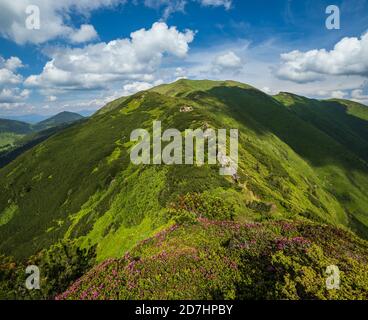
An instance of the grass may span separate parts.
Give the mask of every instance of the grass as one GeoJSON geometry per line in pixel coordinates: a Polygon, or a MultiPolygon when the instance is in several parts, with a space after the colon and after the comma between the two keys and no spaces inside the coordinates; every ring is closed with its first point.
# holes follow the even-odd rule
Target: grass
{"type": "Polygon", "coordinates": [[[215,193],[230,195],[236,205],[236,221],[276,221],[287,218],[297,221],[313,220],[352,229],[364,237],[368,236],[367,228],[368,172],[363,150],[357,149],[360,142],[367,138],[363,126],[354,131],[354,121],[365,121],[361,116],[353,121],[353,114],[336,113],[336,121],[344,123],[340,132],[335,134],[330,120],[332,109],[345,110],[337,101],[320,102],[290,95],[271,97],[247,85],[229,81],[218,82],[181,80],[173,84],[160,86],[151,90],[116,100],[91,118],[64,129],[38,144],[0,170],[0,182],[2,186],[0,197],[0,213],[9,210],[10,203],[18,206],[17,214],[0,228],[0,251],[22,259],[65,238],[77,239],[81,246],[86,247],[98,244],[97,252],[98,260],[119,256],[141,240],[168,224],[166,212],[170,203],[180,196],[190,193],[215,193]],[[218,175],[218,166],[133,166],[130,162],[130,133],[139,127],[151,131],[153,120],[161,120],[164,128],[176,128],[182,131],[188,128],[201,128],[205,123],[214,128],[238,128],[240,133],[239,142],[239,183],[218,175]],[[183,105],[193,107],[193,112],[183,113],[179,110],[183,105]],[[355,146],[349,142],[357,137],[355,146]],[[346,138],[341,138],[346,131],[346,138]]]}
{"type": "Polygon", "coordinates": [[[15,142],[21,139],[24,135],[12,133],[13,132],[8,132],[4,133],[0,133],[0,152],[3,152],[15,146],[15,142]]]}
{"type": "Polygon", "coordinates": [[[201,219],[197,224],[182,226],[174,225],[141,242],[119,259],[110,259],[97,266],[78,280],[56,299],[104,300],[109,299],[150,299],[155,300],[180,299],[191,300],[224,299],[228,300],[237,299],[330,299],[367,299],[368,285],[366,251],[368,247],[367,242],[361,240],[348,233],[334,227],[308,223],[297,223],[289,221],[249,224],[201,219]],[[331,265],[338,265],[340,273],[341,281],[339,290],[326,290],[326,268],[331,265]]]}

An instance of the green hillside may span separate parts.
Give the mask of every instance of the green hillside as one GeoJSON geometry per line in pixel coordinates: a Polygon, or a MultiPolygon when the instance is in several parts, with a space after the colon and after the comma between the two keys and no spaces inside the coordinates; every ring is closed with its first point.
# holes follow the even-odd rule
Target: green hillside
{"type": "MultiPolygon", "coordinates": [[[[24,259],[62,240],[75,239],[78,246],[85,249],[96,246],[97,263],[112,258],[120,258],[140,242],[177,223],[188,221],[195,222],[198,216],[206,216],[212,220],[234,220],[237,224],[258,223],[263,224],[267,234],[270,226],[286,219],[306,227],[311,223],[334,225],[334,230],[349,229],[364,238],[368,238],[368,132],[365,106],[343,101],[319,101],[284,93],[273,97],[247,85],[231,81],[221,82],[180,80],[176,83],[160,86],[113,102],[87,120],[64,129],[35,146],[0,170],[0,252],[18,259],[24,259]],[[132,165],[129,156],[131,148],[130,133],[136,128],[144,128],[151,132],[153,120],[162,120],[163,129],[175,128],[181,131],[190,128],[239,129],[239,178],[236,182],[230,177],[219,176],[219,165],[190,166],[132,165]],[[180,112],[183,106],[190,107],[191,112],[180,112]]],[[[321,244],[321,260],[309,263],[311,273],[323,270],[317,265],[326,260],[346,259],[339,256],[332,259],[328,252],[335,239],[332,235],[321,244]]],[[[197,227],[185,227],[176,242],[193,240],[197,227]]],[[[217,289],[205,285],[208,290],[193,297],[214,297],[217,289]]],[[[358,240],[349,236],[341,247],[351,246],[358,240]]],[[[271,242],[281,235],[270,231],[271,242]]],[[[218,252],[219,238],[215,238],[212,244],[218,252]]],[[[226,282],[231,273],[223,275],[220,282],[226,282]]],[[[366,242],[363,242],[360,250],[366,254],[366,242]]],[[[204,268],[216,266],[219,262],[213,261],[204,268]]],[[[230,288],[226,293],[234,297],[234,290],[230,288]]],[[[296,230],[294,237],[306,235],[296,230]]],[[[301,262],[310,258],[300,255],[301,262]]],[[[240,252],[234,252],[238,263],[240,252]]],[[[204,250],[202,241],[197,250],[204,250]]],[[[356,258],[365,267],[367,262],[356,258]]],[[[151,251],[141,255],[149,256],[151,251]]]]}
{"type": "Polygon", "coordinates": [[[66,124],[74,122],[83,119],[84,117],[76,113],[64,111],[65,112],[58,113],[58,114],[38,123],[34,125],[33,126],[33,130],[37,131],[41,131],[44,130],[64,124],[66,124]]]}
{"type": "Polygon", "coordinates": [[[31,125],[27,123],[13,120],[1,119],[0,120],[0,133],[4,133],[11,132],[17,134],[26,134],[32,132],[31,125]]]}
{"type": "Polygon", "coordinates": [[[30,124],[23,122],[12,120],[0,119],[0,153],[5,151],[13,147],[16,141],[26,135],[32,132],[32,128],[30,124]]]}
{"type": "Polygon", "coordinates": [[[237,299],[257,300],[262,299],[306,299],[346,299],[353,300],[368,299],[368,272],[367,257],[368,243],[336,228],[306,223],[277,222],[258,224],[242,224],[231,222],[221,222],[202,219],[197,224],[183,227],[174,226],[139,244],[130,252],[119,259],[110,259],[92,269],[56,298],[59,299],[105,300],[107,299],[150,300],[178,299],[182,300],[237,299]],[[326,267],[332,263],[339,265],[342,285],[339,290],[326,290],[326,267]]]}
{"type": "Polygon", "coordinates": [[[69,112],[62,112],[54,116],[36,124],[31,124],[14,120],[0,119],[0,168],[14,159],[25,151],[47,138],[57,131],[64,129],[69,124],[71,124],[84,118],[78,114],[69,112]]]}

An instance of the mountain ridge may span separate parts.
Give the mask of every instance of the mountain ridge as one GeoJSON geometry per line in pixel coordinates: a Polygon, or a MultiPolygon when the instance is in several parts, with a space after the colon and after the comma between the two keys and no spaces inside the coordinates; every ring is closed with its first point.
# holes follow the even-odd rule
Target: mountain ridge
{"type": "Polygon", "coordinates": [[[5,190],[0,199],[0,211],[6,212],[10,211],[8,203],[13,203],[13,218],[0,229],[1,249],[8,253],[33,252],[51,244],[48,233],[54,234],[52,238],[77,237],[85,247],[89,241],[98,244],[99,260],[117,255],[134,244],[136,240],[119,249],[114,247],[113,242],[134,232],[140,240],[148,236],[158,227],[165,225],[165,208],[177,196],[198,188],[199,193],[205,191],[204,186],[221,194],[227,190],[238,190],[234,196],[245,216],[260,218],[268,213],[262,211],[265,203],[274,203],[277,208],[274,217],[291,216],[324,221],[358,230],[362,235],[366,234],[368,219],[364,211],[367,194],[363,186],[367,185],[366,164],[353,150],[347,151],[342,144],[323,131],[292,112],[276,99],[248,85],[227,81],[223,82],[180,80],[175,84],[164,85],[117,100],[116,105],[105,113],[96,113],[91,119],[59,133],[30,150],[0,171],[0,182],[5,183],[5,190]],[[238,127],[242,133],[240,138],[242,163],[240,164],[242,188],[223,178],[215,176],[216,168],[173,168],[134,168],[129,163],[129,133],[138,126],[150,130],[149,119],[163,119],[163,127],[175,127],[180,130],[199,127],[206,123],[214,127],[238,127]],[[28,207],[29,212],[38,212],[44,221],[35,218],[34,227],[26,228],[40,241],[25,244],[21,234],[8,232],[21,222],[22,212],[28,207]],[[64,182],[48,197],[55,203],[46,210],[32,201],[32,197],[45,197],[43,189],[49,189],[53,179],[64,182]],[[145,205],[135,197],[139,187],[145,193],[148,175],[155,181],[145,205]],[[17,195],[12,192],[9,183],[14,180],[14,174],[27,187],[17,195]],[[39,168],[32,177],[17,167],[27,159],[28,168],[39,168]],[[75,160],[67,175],[53,172],[58,165],[62,168],[72,165],[62,158],[75,160]],[[179,173],[182,186],[170,185],[174,175],[179,173]],[[187,104],[193,108],[193,112],[181,113],[180,107],[187,104]],[[72,176],[78,177],[78,183],[84,188],[75,190],[72,176]],[[186,178],[182,175],[189,172],[198,178],[186,178]],[[134,217],[140,204],[144,212],[134,217]],[[139,179],[133,182],[132,178],[141,171],[139,179]],[[49,211],[54,212],[52,221],[48,217],[49,211]],[[17,249],[11,242],[23,244],[17,249]],[[165,202],[159,194],[167,194],[165,202]],[[126,190],[125,199],[119,190],[126,190]],[[66,152],[64,142],[68,145],[70,152],[66,152]]]}
{"type": "Polygon", "coordinates": [[[368,136],[364,123],[365,109],[349,110],[350,102],[322,101],[282,94],[274,97],[247,85],[234,82],[193,81],[182,80],[177,83],[161,86],[113,101],[89,118],[66,127],[32,147],[0,170],[0,252],[13,258],[0,258],[8,266],[18,265],[20,277],[11,273],[24,284],[22,261],[29,259],[44,268],[43,284],[44,290],[34,294],[61,299],[136,299],[154,297],[161,299],[196,297],[200,299],[253,299],[255,289],[260,299],[340,299],[365,298],[368,290],[367,267],[368,210],[368,168],[364,146],[368,136]],[[237,179],[219,175],[219,165],[135,165],[129,160],[133,144],[129,139],[132,131],[141,127],[152,134],[152,122],[162,121],[162,129],[175,128],[181,132],[191,128],[239,129],[239,165],[237,179]],[[343,291],[326,291],[324,273],[331,263],[342,269],[343,291]],[[110,282],[118,274],[127,281],[110,282]],[[55,253],[59,260],[57,270],[53,265],[55,253]],[[183,283],[182,275],[191,281],[183,283]]]}

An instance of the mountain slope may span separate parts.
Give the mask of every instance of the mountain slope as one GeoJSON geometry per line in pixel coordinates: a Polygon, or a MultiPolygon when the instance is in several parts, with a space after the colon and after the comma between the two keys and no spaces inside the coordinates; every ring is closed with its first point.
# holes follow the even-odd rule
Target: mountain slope
{"type": "Polygon", "coordinates": [[[300,118],[314,125],[315,127],[324,132],[348,149],[360,156],[363,160],[368,161],[368,128],[367,124],[368,118],[368,107],[356,103],[338,99],[323,101],[309,99],[286,93],[281,93],[274,98],[283,103],[300,118]]]}
{"type": "MultiPolygon", "coordinates": [[[[0,251],[22,259],[64,238],[76,238],[82,248],[97,245],[97,261],[112,257],[119,257],[138,243],[171,223],[169,209],[182,195],[198,193],[207,196],[212,195],[226,200],[224,206],[232,206],[237,221],[256,221],[290,219],[303,221],[307,219],[352,229],[363,236],[367,236],[368,170],[363,151],[346,147],[345,142],[330,134],[305,117],[292,110],[288,105],[249,86],[231,81],[218,82],[181,80],[173,84],[165,85],[121,99],[82,123],[78,123],[56,134],[28,151],[0,170],[0,251]],[[239,181],[218,175],[218,165],[190,166],[135,166],[130,162],[129,155],[133,144],[129,141],[130,133],[136,128],[145,128],[151,132],[153,120],[162,120],[163,129],[174,128],[183,131],[188,128],[239,128],[239,181]],[[180,112],[183,106],[192,107],[192,112],[180,112]]],[[[351,139],[357,134],[346,123],[351,139]]]]}
{"type": "Polygon", "coordinates": [[[25,151],[36,145],[58,131],[62,130],[68,125],[85,118],[78,114],[67,112],[62,112],[37,124],[30,124],[13,120],[0,119],[0,168],[7,164],[25,151]]]}
{"type": "Polygon", "coordinates": [[[0,133],[9,132],[15,133],[18,134],[26,134],[32,132],[32,130],[30,124],[23,122],[13,120],[1,119],[0,120],[0,133]]]}
{"type": "Polygon", "coordinates": [[[348,233],[330,226],[321,226],[309,223],[295,223],[288,221],[257,224],[247,224],[201,219],[197,224],[186,226],[174,226],[139,244],[132,250],[119,259],[110,259],[97,266],[80,278],[56,299],[104,300],[108,299],[155,300],[180,299],[186,300],[231,299],[253,300],[266,299],[278,300],[283,299],[348,299],[353,300],[368,299],[368,270],[367,257],[368,243],[348,233]],[[326,290],[326,267],[332,264],[338,265],[341,273],[341,286],[339,290],[326,290]]]}
{"type": "Polygon", "coordinates": [[[27,123],[19,121],[4,119],[0,119],[0,152],[7,150],[14,146],[14,143],[19,139],[25,135],[31,133],[32,131],[31,125],[27,123]]]}
{"type": "Polygon", "coordinates": [[[64,111],[64,112],[59,113],[56,115],[42,121],[33,126],[33,130],[39,131],[47,129],[58,126],[59,125],[71,123],[80,120],[84,118],[84,117],[76,113],[64,111]]]}

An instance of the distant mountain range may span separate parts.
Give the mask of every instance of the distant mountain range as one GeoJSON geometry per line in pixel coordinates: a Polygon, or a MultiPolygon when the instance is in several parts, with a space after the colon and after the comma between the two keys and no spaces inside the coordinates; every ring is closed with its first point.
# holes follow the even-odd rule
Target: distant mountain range
{"type": "Polygon", "coordinates": [[[27,150],[26,146],[33,146],[34,142],[47,137],[52,133],[54,133],[63,127],[76,121],[83,119],[84,117],[78,114],[70,112],[62,112],[35,124],[32,124],[16,120],[0,119],[0,167],[6,163],[16,155],[20,154],[21,150],[27,150]]]}
{"type": "MultiPolygon", "coordinates": [[[[252,299],[337,299],[368,298],[368,241],[368,196],[368,107],[348,100],[317,100],[286,93],[271,96],[246,84],[232,81],[202,81],[181,80],[113,101],[87,120],[76,121],[37,143],[0,169],[0,252],[11,258],[2,258],[11,266],[10,261],[35,260],[44,255],[44,287],[52,287],[51,291],[40,293],[48,297],[57,295],[59,299],[252,299]],[[219,175],[219,165],[135,165],[129,160],[132,144],[129,138],[132,131],[140,127],[152,133],[152,122],[161,119],[163,129],[174,128],[182,132],[187,128],[239,129],[239,166],[237,178],[219,175]],[[325,269],[336,264],[342,272],[343,290],[326,290],[325,269]],[[89,264],[82,259],[84,249],[94,253],[93,268],[87,273],[89,264]],[[78,250],[69,249],[65,241],[72,241],[78,250]],[[60,280],[51,283],[47,272],[60,280]]],[[[81,117],[67,114],[40,123],[34,127],[48,128],[67,118],[75,121],[81,117]]]]}
{"type": "Polygon", "coordinates": [[[70,123],[83,119],[84,117],[79,114],[65,111],[65,112],[58,113],[57,115],[53,116],[42,121],[34,125],[32,125],[32,129],[36,131],[41,131],[47,129],[64,124],[70,123]]]}
{"type": "MultiPolygon", "coordinates": [[[[4,119],[20,121],[21,122],[25,122],[31,124],[36,124],[50,118],[55,116],[56,115],[51,116],[47,116],[38,114],[27,114],[23,115],[5,116],[0,116],[0,118],[4,119]]],[[[92,110],[81,110],[74,114],[78,114],[84,117],[88,117],[92,115],[96,111],[92,110]]]]}
{"type": "Polygon", "coordinates": [[[10,116],[6,116],[0,117],[5,119],[18,121],[25,122],[31,124],[35,124],[42,121],[47,119],[50,116],[46,116],[37,114],[26,114],[28,115],[10,116]]]}

